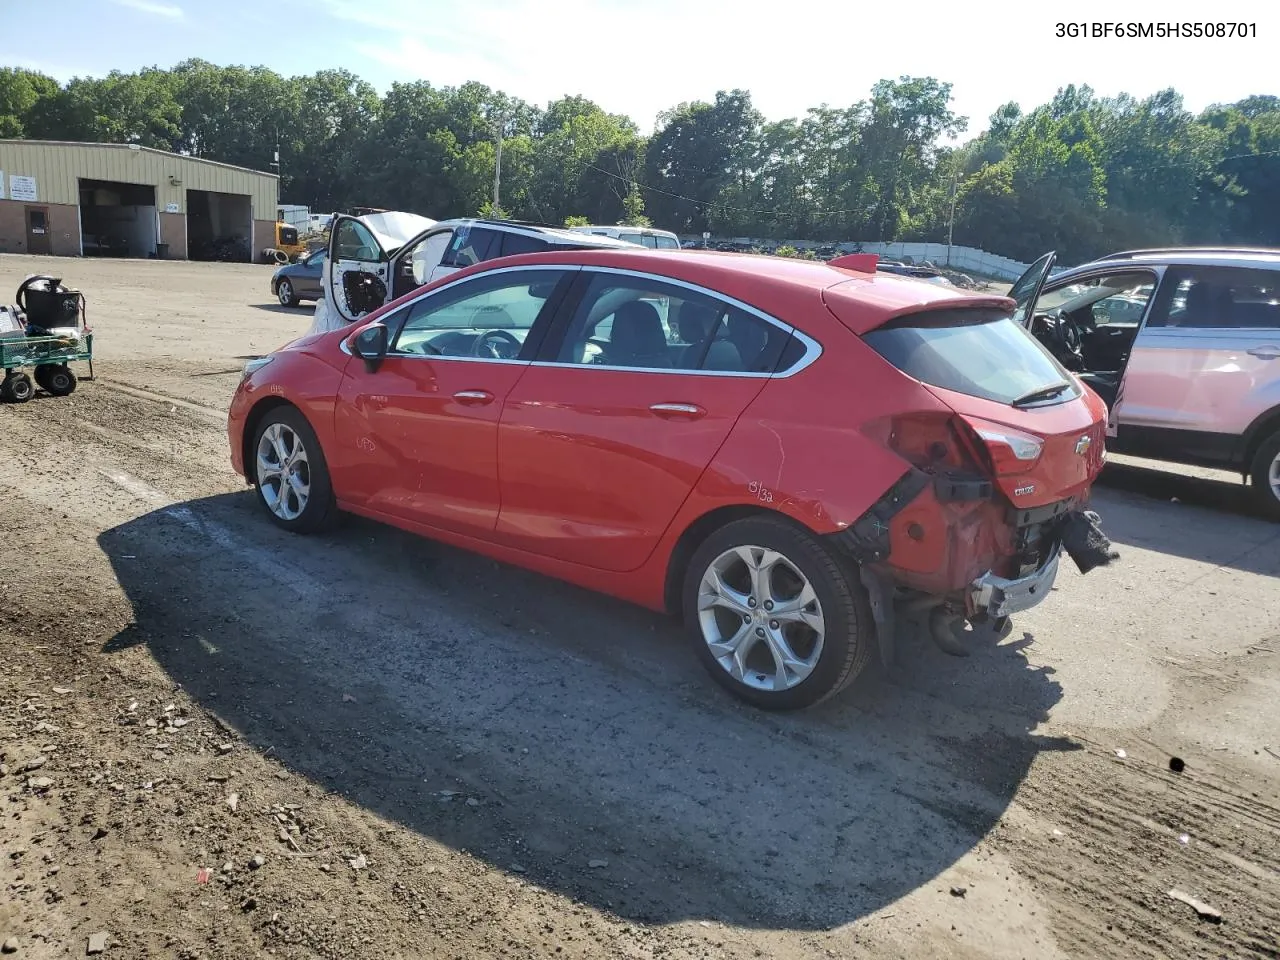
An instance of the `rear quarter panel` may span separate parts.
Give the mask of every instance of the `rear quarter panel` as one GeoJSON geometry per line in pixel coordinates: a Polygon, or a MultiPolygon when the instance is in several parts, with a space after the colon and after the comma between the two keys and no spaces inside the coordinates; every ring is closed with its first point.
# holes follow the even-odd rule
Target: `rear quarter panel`
{"type": "Polygon", "coordinates": [[[862,430],[871,423],[911,410],[948,413],[946,406],[913,381],[896,371],[852,333],[835,326],[824,331],[823,354],[809,367],[792,376],[770,380],[743,415],[696,488],[689,505],[699,512],[732,503],[757,505],[791,517],[817,533],[837,532],[859,518],[909,467],[905,461],[862,430]]]}

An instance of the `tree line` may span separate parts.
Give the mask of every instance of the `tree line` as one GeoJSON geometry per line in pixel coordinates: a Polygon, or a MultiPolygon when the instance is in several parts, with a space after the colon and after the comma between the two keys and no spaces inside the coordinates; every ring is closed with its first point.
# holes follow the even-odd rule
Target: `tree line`
{"type": "Polygon", "coordinates": [[[1026,261],[1055,248],[1064,262],[1078,262],[1118,248],[1157,244],[1216,243],[1280,245],[1280,97],[1259,95],[1192,113],[1172,88],[1143,99],[1098,97],[1088,86],[1066,86],[1048,103],[1026,112],[1012,102],[993,113],[985,131],[957,148],[949,146],[968,124],[951,109],[951,85],[933,78],[882,80],[865,99],[846,107],[818,106],[799,118],[766,122],[745,90],[720,91],[712,102],[683,102],[660,115],[653,135],[643,136],[633,121],[574,95],[540,107],[477,83],[441,87],[422,81],[394,84],[384,95],[345,69],[288,78],[263,67],[222,66],[190,59],[173,67],[59,82],[28,69],[0,68],[0,138],[128,142],[257,169],[271,170],[278,149],[281,200],[328,212],[362,205],[412,211],[435,218],[497,213],[542,222],[646,222],[682,233],[837,241],[953,241],[1026,261]],[[498,140],[502,140],[500,210],[493,209],[492,194],[498,140]]]}

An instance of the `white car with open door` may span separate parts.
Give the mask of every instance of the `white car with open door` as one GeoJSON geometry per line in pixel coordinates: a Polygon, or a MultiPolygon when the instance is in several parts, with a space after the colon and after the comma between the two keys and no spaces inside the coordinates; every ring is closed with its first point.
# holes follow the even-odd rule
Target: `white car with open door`
{"type": "Polygon", "coordinates": [[[1042,256],[1011,288],[1019,319],[1058,360],[1100,395],[1109,408],[1108,447],[1114,451],[1154,459],[1239,471],[1252,486],[1256,502],[1267,515],[1280,520],[1280,250],[1245,248],[1167,248],[1117,253],[1048,278],[1055,254],[1042,256]]]}
{"type": "Polygon", "coordinates": [[[501,257],[559,249],[610,248],[634,249],[634,245],[610,237],[587,235],[563,229],[506,220],[460,219],[437,222],[411,214],[390,212],[359,216],[335,216],[331,230],[325,294],[340,320],[348,323],[423,285],[471,265],[501,257]],[[407,229],[416,225],[417,229],[407,236],[407,229]]]}

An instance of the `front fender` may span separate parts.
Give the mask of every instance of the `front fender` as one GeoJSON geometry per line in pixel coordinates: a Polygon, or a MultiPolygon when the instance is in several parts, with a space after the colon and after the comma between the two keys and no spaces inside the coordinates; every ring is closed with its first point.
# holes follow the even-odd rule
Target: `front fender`
{"type": "Polygon", "coordinates": [[[286,402],[300,410],[316,433],[323,449],[334,449],[334,408],[346,364],[351,358],[337,348],[336,342],[324,342],[329,338],[305,338],[271,355],[271,361],[240,382],[233,397],[228,416],[228,426],[232,465],[241,476],[246,476],[247,450],[260,416],[273,406],[286,402]]]}

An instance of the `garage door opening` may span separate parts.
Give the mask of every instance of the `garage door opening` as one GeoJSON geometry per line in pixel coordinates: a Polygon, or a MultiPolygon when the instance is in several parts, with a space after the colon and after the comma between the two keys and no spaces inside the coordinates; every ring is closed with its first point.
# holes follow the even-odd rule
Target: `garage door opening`
{"type": "Polygon", "coordinates": [[[251,196],[187,189],[187,226],[188,256],[191,260],[214,261],[251,262],[253,229],[251,196]]]}
{"type": "Polygon", "coordinates": [[[79,187],[82,251],[85,256],[146,258],[156,256],[159,228],[154,187],[121,182],[79,179],[79,187]]]}

